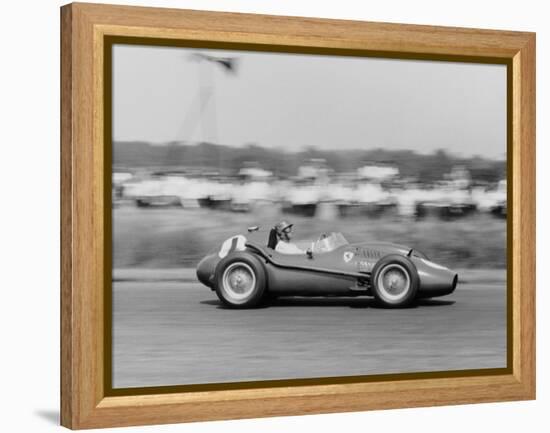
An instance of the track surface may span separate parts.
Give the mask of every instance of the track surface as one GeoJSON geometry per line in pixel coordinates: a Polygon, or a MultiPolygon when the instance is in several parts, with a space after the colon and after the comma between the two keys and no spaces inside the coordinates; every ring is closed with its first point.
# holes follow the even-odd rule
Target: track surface
{"type": "Polygon", "coordinates": [[[506,367],[506,292],[504,283],[487,281],[482,283],[460,284],[454,294],[444,298],[423,301],[413,308],[394,310],[376,308],[370,298],[282,298],[269,307],[251,310],[223,309],[214,293],[198,283],[190,281],[127,281],[113,283],[113,384],[115,388],[128,387],[336,376],[506,367]]]}

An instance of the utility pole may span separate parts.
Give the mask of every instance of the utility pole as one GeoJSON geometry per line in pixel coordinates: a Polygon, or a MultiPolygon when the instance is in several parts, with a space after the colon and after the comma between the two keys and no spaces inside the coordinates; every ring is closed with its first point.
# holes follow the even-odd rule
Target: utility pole
{"type": "MultiPolygon", "coordinates": [[[[200,126],[200,133],[198,142],[209,142],[214,144],[218,144],[218,132],[214,73],[215,65],[219,66],[223,71],[229,74],[236,74],[236,68],[237,58],[231,57],[220,57],[197,52],[189,55],[189,60],[198,62],[199,66],[198,77],[198,90],[185,116],[179,136],[186,136],[192,142],[196,129],[200,126]]],[[[217,164],[219,170],[221,167],[220,155],[218,153],[217,164]]]]}

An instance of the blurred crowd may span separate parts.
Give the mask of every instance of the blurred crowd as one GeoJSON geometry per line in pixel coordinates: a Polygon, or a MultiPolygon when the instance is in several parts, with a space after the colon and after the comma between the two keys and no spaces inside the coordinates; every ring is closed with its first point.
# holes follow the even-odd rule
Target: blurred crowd
{"type": "Polygon", "coordinates": [[[455,167],[440,180],[429,183],[420,183],[415,179],[400,176],[398,169],[390,164],[378,163],[367,164],[353,172],[337,173],[327,168],[323,161],[312,160],[302,165],[295,176],[287,178],[278,178],[271,172],[256,166],[245,167],[233,174],[222,174],[215,172],[183,170],[179,171],[127,170],[114,170],[112,180],[114,206],[131,205],[142,207],[172,206],[186,209],[202,207],[215,210],[237,212],[251,212],[259,206],[279,206],[283,213],[330,219],[356,216],[377,217],[390,214],[417,219],[433,216],[443,219],[459,218],[474,213],[488,213],[500,218],[506,218],[506,179],[491,183],[473,182],[467,169],[460,166],[455,167]]]}

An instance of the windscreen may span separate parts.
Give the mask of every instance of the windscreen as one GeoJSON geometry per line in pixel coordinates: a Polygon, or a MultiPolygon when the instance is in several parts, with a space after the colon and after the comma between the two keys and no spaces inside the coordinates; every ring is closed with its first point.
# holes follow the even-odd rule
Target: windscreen
{"type": "Polygon", "coordinates": [[[322,239],[316,241],[313,246],[313,252],[318,253],[330,252],[340,247],[349,243],[345,238],[340,232],[332,232],[322,239]]]}

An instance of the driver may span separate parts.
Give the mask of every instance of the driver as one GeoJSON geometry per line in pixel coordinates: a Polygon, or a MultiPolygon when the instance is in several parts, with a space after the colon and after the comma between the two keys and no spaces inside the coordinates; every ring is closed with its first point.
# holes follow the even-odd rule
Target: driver
{"type": "Polygon", "coordinates": [[[292,229],[293,225],[288,222],[283,220],[274,227],[277,235],[278,240],[275,249],[277,251],[284,254],[305,254],[306,252],[298,247],[293,243],[290,242],[292,229]]]}

